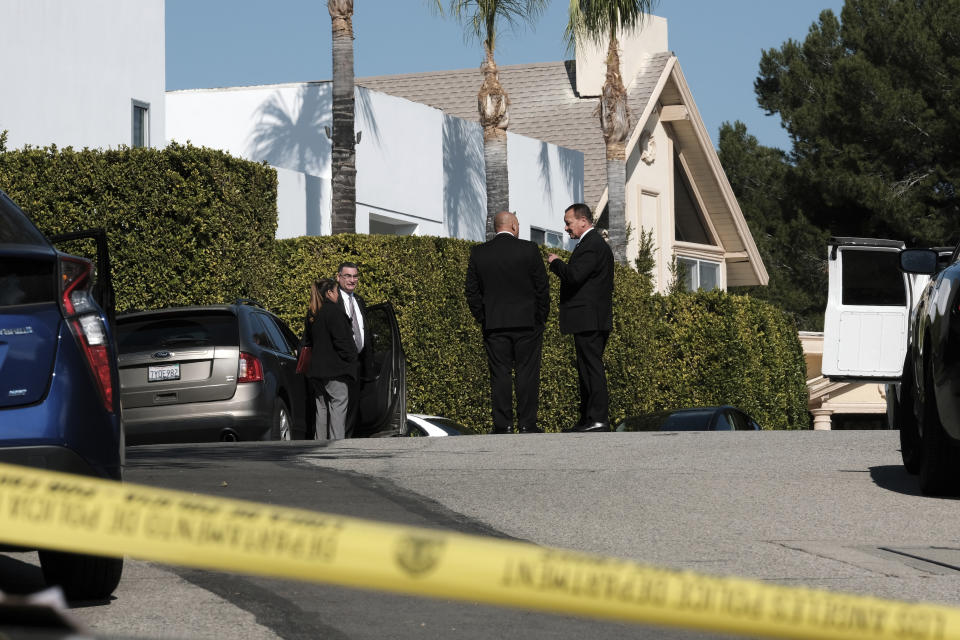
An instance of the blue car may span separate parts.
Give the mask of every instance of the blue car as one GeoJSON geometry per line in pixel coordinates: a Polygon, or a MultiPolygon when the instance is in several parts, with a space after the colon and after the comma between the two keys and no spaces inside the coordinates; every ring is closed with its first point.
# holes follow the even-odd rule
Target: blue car
{"type": "MultiPolygon", "coordinates": [[[[101,304],[111,304],[108,268],[95,271],[92,261],[58,251],[7,195],[0,190],[0,462],[116,480],[121,480],[124,444],[120,407],[116,353],[111,323],[101,304]]],[[[124,560],[39,550],[39,558],[46,582],[60,586],[70,600],[99,600],[109,597],[119,582],[124,560]]],[[[98,254],[105,250],[105,241],[100,243],[98,254]]]]}

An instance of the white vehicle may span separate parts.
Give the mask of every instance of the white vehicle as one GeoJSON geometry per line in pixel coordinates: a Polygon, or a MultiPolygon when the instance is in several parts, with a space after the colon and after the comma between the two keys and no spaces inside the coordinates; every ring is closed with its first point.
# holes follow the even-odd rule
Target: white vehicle
{"type": "Polygon", "coordinates": [[[444,417],[419,414],[407,414],[407,436],[414,437],[443,437],[448,436],[461,435],[467,430],[464,426],[444,417]]]}
{"type": "MultiPolygon", "coordinates": [[[[937,413],[921,392],[932,388],[929,371],[939,372],[921,343],[924,336],[930,337],[930,330],[918,331],[927,324],[917,313],[930,293],[928,285],[932,277],[940,283],[939,269],[951,262],[953,250],[949,248],[904,251],[906,245],[899,241],[858,238],[831,238],[828,250],[829,291],[824,326],[823,375],[831,380],[887,383],[887,419],[889,428],[900,430],[901,455],[907,472],[921,475],[921,490],[926,494],[941,493],[947,484],[936,461],[950,457],[942,451],[953,446],[938,436],[943,429],[930,429],[926,437],[919,416],[925,415],[931,427],[940,425],[940,419],[931,420],[937,413]],[[923,269],[908,266],[903,271],[900,254],[905,258],[925,253],[930,264],[923,269]]],[[[927,309],[922,312],[929,315],[933,312],[927,309]]]]}

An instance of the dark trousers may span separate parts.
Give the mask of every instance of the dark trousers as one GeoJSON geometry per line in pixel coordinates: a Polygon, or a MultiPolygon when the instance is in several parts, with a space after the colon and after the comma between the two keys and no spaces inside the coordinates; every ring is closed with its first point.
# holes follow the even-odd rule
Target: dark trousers
{"type": "Polygon", "coordinates": [[[484,342],[487,354],[491,381],[491,395],[492,415],[494,427],[499,430],[508,429],[513,426],[513,372],[516,371],[517,426],[523,428],[536,426],[539,397],[539,383],[543,334],[543,326],[539,327],[490,330],[484,332],[484,342]]]}
{"type": "Polygon", "coordinates": [[[602,357],[609,335],[608,330],[574,333],[574,338],[580,398],[580,424],[585,425],[597,422],[609,423],[609,398],[605,371],[602,357]]]}

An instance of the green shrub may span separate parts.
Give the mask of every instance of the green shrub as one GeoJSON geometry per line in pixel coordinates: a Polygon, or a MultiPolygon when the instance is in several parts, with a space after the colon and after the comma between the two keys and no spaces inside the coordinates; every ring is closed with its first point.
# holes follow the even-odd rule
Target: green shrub
{"type": "Polygon", "coordinates": [[[265,165],[237,159],[219,151],[175,144],[163,149],[82,150],[30,147],[0,154],[0,187],[27,212],[44,233],[50,235],[100,226],[107,231],[118,310],[220,302],[242,297],[263,298],[270,287],[272,249],[276,230],[276,172],[265,165]]]}
{"type": "MultiPolygon", "coordinates": [[[[605,355],[611,399],[611,419],[668,408],[729,403],[745,409],[766,428],[807,428],[805,369],[796,330],[785,315],[764,302],[720,292],[690,294],[650,295],[649,281],[630,269],[617,267],[615,278],[615,325],[605,355]]],[[[341,261],[358,263],[362,274],[358,292],[371,304],[387,300],[395,307],[408,363],[408,411],[444,415],[483,431],[490,427],[489,380],[481,332],[466,307],[463,286],[471,242],[444,238],[345,235],[329,237],[306,237],[276,242],[274,286],[265,302],[300,332],[311,278],[332,277],[341,261]]],[[[544,339],[539,420],[547,430],[557,430],[576,422],[578,401],[577,378],[572,337],[559,334],[556,311],[559,286],[556,278],[550,275],[552,304],[544,339]]]]}
{"type": "MultiPolygon", "coordinates": [[[[125,149],[103,151],[44,148],[0,153],[0,185],[49,235],[99,226],[107,230],[118,310],[223,302],[246,296],[260,299],[300,332],[311,278],[333,276],[341,261],[357,262],[362,275],[359,291],[370,304],[389,300],[395,307],[408,363],[408,411],[449,416],[480,431],[490,428],[489,379],[481,333],[468,311],[462,290],[471,243],[455,239],[353,235],[276,240],[276,173],[268,166],[237,159],[219,151],[172,144],[164,150],[125,149]]],[[[784,314],[763,301],[717,292],[660,296],[651,293],[650,278],[618,265],[615,275],[614,328],[605,354],[613,420],[654,410],[727,403],[744,408],[766,428],[807,428],[804,362],[795,326],[784,314]]],[[[539,420],[547,430],[560,430],[577,419],[578,389],[572,337],[560,335],[557,320],[558,281],[551,275],[551,312],[544,336],[539,420]]]]}

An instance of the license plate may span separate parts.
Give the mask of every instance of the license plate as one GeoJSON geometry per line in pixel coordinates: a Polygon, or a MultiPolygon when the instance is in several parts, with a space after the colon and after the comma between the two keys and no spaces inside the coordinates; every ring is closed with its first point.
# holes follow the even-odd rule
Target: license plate
{"type": "Polygon", "coordinates": [[[148,366],[148,382],[175,380],[180,380],[180,370],[178,362],[177,364],[158,365],[148,366]]]}

